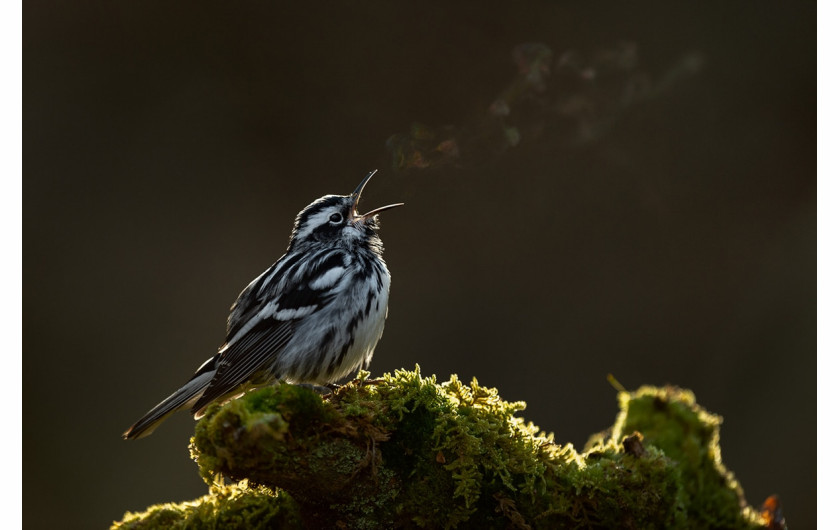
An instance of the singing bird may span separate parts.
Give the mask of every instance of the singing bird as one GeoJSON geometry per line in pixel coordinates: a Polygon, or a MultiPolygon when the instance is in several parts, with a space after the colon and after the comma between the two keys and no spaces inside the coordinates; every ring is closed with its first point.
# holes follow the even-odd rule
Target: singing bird
{"type": "Polygon", "coordinates": [[[152,409],[123,434],[124,439],[137,439],[148,435],[174,411],[189,409],[198,420],[210,404],[235,398],[251,388],[279,381],[317,385],[333,383],[368,365],[383,331],[387,312],[390,283],[390,274],[383,259],[383,244],[377,233],[379,213],[404,203],[390,204],[359,215],[357,210],[363,189],[374,174],[374,169],[350,195],[327,195],[316,200],[298,213],[285,254],[244,289],[231,307],[225,341],[216,354],[201,365],[189,381],[152,409]]]}

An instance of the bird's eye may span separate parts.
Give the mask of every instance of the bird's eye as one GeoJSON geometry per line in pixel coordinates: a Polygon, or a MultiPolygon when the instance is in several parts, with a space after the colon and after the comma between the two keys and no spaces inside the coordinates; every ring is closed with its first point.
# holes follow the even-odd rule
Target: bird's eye
{"type": "Polygon", "coordinates": [[[339,213],[333,213],[330,217],[329,219],[331,223],[338,223],[342,221],[342,215],[339,213]]]}

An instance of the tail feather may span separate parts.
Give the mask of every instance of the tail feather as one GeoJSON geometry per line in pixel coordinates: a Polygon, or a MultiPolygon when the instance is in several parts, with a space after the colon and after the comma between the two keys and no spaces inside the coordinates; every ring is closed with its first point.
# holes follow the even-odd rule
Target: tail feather
{"type": "Polygon", "coordinates": [[[177,411],[191,408],[208,386],[213,376],[213,372],[206,372],[202,373],[200,369],[193,378],[167,398],[153,408],[121,435],[126,439],[138,439],[150,435],[168,416],[177,411]]]}

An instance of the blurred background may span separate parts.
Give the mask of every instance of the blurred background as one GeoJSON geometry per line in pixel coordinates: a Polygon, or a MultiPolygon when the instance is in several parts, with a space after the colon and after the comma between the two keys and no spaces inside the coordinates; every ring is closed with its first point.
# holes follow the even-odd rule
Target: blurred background
{"type": "Polygon", "coordinates": [[[403,200],[407,206],[383,215],[381,232],[393,278],[389,320],[370,369],[375,374],[419,363],[425,375],[475,377],[508,399],[528,401],[524,417],[576,447],[615,420],[617,395],[605,377],[611,372],[626,388],[671,383],[692,389],[703,407],[723,416],[722,455],[755,506],[776,492],[792,528],[816,526],[816,4],[809,2],[624,3],[512,2],[338,2],[316,7],[264,2],[91,2],[24,2],[24,519],[26,528],[101,528],[154,502],[191,500],[207,492],[186,449],[195,423],[186,412],[172,417],[150,438],[128,443],[119,437],[125,428],[184,381],[222,343],[229,306],[243,287],[284,252],[295,213],[322,194],[349,193],[370,169],[380,168],[364,194],[366,208],[403,200]]]}

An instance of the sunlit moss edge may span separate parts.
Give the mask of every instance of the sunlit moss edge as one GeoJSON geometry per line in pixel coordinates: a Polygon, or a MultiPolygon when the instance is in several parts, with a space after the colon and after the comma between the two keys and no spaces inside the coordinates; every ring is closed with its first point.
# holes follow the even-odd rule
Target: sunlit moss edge
{"type": "Polygon", "coordinates": [[[162,529],[233,528],[250,528],[293,529],[300,528],[302,524],[295,501],[285,492],[275,489],[257,486],[250,487],[246,480],[236,484],[212,486],[208,494],[193,501],[178,503],[165,503],[151,506],[143,512],[127,512],[122,521],[114,523],[112,527],[124,530],[158,528],[162,529]]]}

